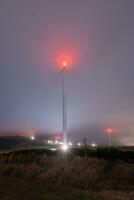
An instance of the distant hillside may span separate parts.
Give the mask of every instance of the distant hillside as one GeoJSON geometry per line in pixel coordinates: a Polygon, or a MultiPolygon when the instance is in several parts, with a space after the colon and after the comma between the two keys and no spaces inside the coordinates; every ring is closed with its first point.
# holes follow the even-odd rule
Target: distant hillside
{"type": "Polygon", "coordinates": [[[0,150],[6,150],[11,149],[22,148],[33,147],[37,147],[44,146],[44,143],[36,140],[30,140],[29,138],[20,136],[5,136],[0,137],[0,150]]]}

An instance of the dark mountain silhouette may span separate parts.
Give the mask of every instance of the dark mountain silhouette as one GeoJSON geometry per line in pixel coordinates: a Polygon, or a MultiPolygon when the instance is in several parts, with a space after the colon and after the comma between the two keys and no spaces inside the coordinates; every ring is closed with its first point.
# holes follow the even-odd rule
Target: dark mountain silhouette
{"type": "Polygon", "coordinates": [[[18,148],[39,147],[44,146],[44,143],[40,141],[36,140],[32,140],[29,138],[21,136],[1,136],[0,139],[0,150],[13,149],[18,148]]]}

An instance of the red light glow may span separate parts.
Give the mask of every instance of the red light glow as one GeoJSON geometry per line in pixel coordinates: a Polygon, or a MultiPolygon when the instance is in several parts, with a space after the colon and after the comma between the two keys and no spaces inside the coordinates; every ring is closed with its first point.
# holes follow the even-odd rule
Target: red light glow
{"type": "Polygon", "coordinates": [[[113,129],[112,128],[108,128],[104,131],[106,131],[106,133],[111,134],[113,133],[113,129]]]}
{"type": "Polygon", "coordinates": [[[63,71],[68,69],[68,63],[65,59],[64,62],[63,60],[60,66],[60,70],[63,71]]]}
{"type": "Polygon", "coordinates": [[[60,135],[54,135],[53,138],[54,140],[58,140],[62,139],[62,136],[60,135]]]}
{"type": "Polygon", "coordinates": [[[66,67],[68,63],[66,62],[68,61],[63,61],[62,64],[62,66],[66,67]]]}
{"type": "Polygon", "coordinates": [[[57,60],[57,61],[60,71],[64,71],[69,69],[71,64],[72,64],[72,59],[71,55],[67,54],[63,54],[59,56],[57,60]]]}

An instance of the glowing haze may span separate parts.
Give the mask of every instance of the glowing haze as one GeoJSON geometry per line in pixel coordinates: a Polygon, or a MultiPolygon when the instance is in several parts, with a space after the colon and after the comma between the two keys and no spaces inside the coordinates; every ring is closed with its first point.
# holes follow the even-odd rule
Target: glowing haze
{"type": "Polygon", "coordinates": [[[98,143],[107,143],[107,136],[104,130],[109,127],[115,131],[111,138],[114,144],[134,145],[134,69],[134,16],[133,12],[134,4],[134,0],[103,0],[99,1],[91,0],[25,0],[21,1],[15,0],[4,0],[0,2],[0,93],[0,126],[1,130],[17,129],[18,130],[44,130],[50,133],[60,133],[62,130],[62,119],[61,74],[58,69],[67,67],[66,82],[67,99],[68,133],[70,140],[79,140],[85,137],[88,141],[98,143]]]}

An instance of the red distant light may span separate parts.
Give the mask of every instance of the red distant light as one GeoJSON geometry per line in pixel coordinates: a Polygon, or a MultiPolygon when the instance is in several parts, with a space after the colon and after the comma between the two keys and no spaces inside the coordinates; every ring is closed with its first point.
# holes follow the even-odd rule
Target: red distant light
{"type": "Polygon", "coordinates": [[[113,130],[112,128],[107,128],[106,131],[108,134],[112,134],[113,130]]]}
{"type": "Polygon", "coordinates": [[[61,136],[59,135],[57,135],[53,137],[55,140],[60,140],[61,138],[61,136]]]}

